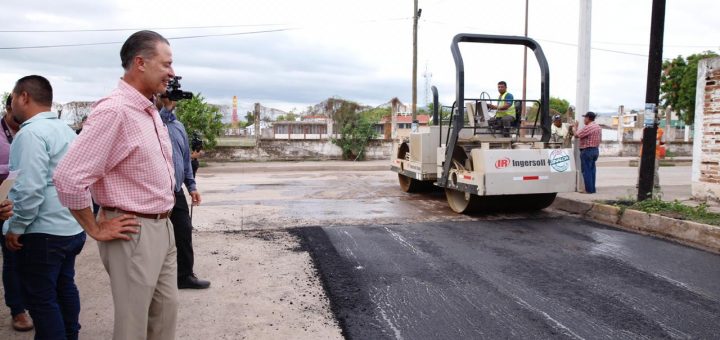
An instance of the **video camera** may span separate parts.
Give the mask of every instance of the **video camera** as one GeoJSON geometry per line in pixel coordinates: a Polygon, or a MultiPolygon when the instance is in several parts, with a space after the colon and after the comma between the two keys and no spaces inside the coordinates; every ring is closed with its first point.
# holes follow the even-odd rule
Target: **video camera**
{"type": "Polygon", "coordinates": [[[197,131],[194,131],[191,138],[190,143],[191,150],[194,151],[198,152],[202,150],[203,148],[203,141],[200,135],[197,131]]]}
{"type": "Polygon", "coordinates": [[[180,90],[181,84],[180,86],[179,80],[183,78],[179,76],[174,76],[172,80],[170,80],[167,86],[166,93],[161,96],[167,98],[172,101],[177,101],[185,99],[192,99],[194,93],[180,90]]]}

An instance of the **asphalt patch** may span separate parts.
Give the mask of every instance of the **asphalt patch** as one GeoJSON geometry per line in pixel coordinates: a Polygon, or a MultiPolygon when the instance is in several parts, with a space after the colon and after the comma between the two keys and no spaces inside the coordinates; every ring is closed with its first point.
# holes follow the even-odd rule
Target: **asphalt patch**
{"type": "Polygon", "coordinates": [[[570,217],[540,217],[522,219],[426,223],[402,225],[314,227],[292,229],[291,233],[299,238],[299,251],[307,251],[312,259],[344,336],[350,339],[417,339],[458,338],[494,339],[547,338],[714,338],[720,331],[720,256],[645,236],[635,234],[570,217]]]}

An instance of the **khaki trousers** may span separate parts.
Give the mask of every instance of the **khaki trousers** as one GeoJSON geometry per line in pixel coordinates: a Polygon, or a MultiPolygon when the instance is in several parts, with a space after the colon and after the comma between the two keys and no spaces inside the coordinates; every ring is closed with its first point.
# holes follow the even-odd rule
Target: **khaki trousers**
{"type": "MultiPolygon", "coordinates": [[[[100,256],[104,266],[109,275],[114,304],[114,323],[113,340],[140,340],[145,339],[154,340],[175,339],[175,334],[178,308],[177,259],[173,228],[169,219],[156,220],[137,217],[140,226],[138,234],[130,234],[132,241],[116,240],[105,242],[98,242],[100,256]]],[[[115,212],[106,211],[107,219],[121,215],[115,212]]]]}

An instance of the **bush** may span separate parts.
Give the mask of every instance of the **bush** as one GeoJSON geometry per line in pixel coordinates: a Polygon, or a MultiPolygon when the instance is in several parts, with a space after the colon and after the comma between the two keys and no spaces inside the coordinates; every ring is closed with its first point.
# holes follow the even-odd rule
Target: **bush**
{"type": "Polygon", "coordinates": [[[347,121],[340,131],[340,138],[333,138],[332,142],[342,148],[344,159],[361,160],[365,159],[365,150],[370,140],[374,138],[376,134],[372,123],[367,118],[357,115],[354,120],[347,121]]]}
{"type": "Polygon", "coordinates": [[[219,113],[219,108],[215,106],[205,103],[204,97],[198,93],[188,100],[180,100],[175,111],[176,116],[183,124],[190,139],[194,132],[201,135],[204,140],[204,147],[208,149],[214,148],[217,143],[217,138],[223,130],[224,126],[222,122],[222,114],[219,113]]]}

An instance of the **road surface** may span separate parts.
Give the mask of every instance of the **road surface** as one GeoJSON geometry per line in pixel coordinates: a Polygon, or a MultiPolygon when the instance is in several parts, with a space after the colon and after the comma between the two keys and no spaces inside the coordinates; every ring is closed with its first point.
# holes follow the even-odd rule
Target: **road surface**
{"type": "Polygon", "coordinates": [[[352,339],[633,339],[691,338],[716,339],[720,336],[720,256],[649,237],[609,228],[572,217],[551,213],[540,213],[535,216],[513,219],[378,225],[297,228],[294,232],[314,261],[344,335],[352,339]]]}

